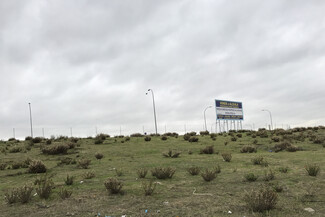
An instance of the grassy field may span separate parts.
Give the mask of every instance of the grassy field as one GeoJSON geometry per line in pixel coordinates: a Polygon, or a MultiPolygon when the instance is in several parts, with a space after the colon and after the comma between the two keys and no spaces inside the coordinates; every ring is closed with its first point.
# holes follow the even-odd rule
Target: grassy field
{"type": "Polygon", "coordinates": [[[325,127],[317,127],[313,128],[297,128],[285,131],[281,130],[269,131],[248,131],[219,134],[214,138],[209,135],[196,135],[197,142],[186,141],[183,136],[167,136],[167,140],[162,140],[162,136],[151,136],[151,141],[145,141],[144,137],[105,138],[102,144],[95,144],[96,138],[73,139],[64,137],[51,139],[51,145],[48,139],[33,142],[12,140],[0,142],[1,157],[0,184],[0,195],[2,199],[0,204],[1,216],[32,216],[36,217],[51,216],[97,216],[99,212],[101,216],[254,216],[325,216],[325,175],[322,171],[316,176],[309,176],[304,166],[314,164],[324,170],[325,160],[325,127]],[[37,186],[33,183],[45,173],[29,173],[28,164],[21,164],[28,159],[41,160],[47,167],[47,176],[51,178],[54,184],[51,195],[48,199],[42,199],[34,193],[37,186]],[[275,208],[264,212],[253,211],[247,204],[251,199],[248,195],[261,189],[276,189],[277,201],[275,208]],[[5,199],[5,194],[24,185],[33,186],[32,196],[29,202],[24,204],[17,202],[9,205],[5,199]],[[206,168],[212,171],[219,166],[222,172],[216,174],[216,178],[209,182],[205,181],[200,174],[195,176],[190,175],[186,169],[195,166],[199,167],[203,173],[206,168]],[[109,194],[104,185],[105,181],[113,177],[123,182],[123,193],[117,194],[109,194]],[[175,169],[175,173],[171,179],[158,179],[151,174],[151,170],[156,167],[170,167],[175,169]],[[62,144],[71,144],[71,149],[65,154],[45,154],[43,149],[56,146],[62,144]],[[153,180],[156,187],[152,195],[144,196],[143,184],[153,180]],[[72,191],[71,198],[61,199],[58,194],[63,188],[72,191]],[[81,159],[89,159],[91,162],[88,169],[79,168],[78,163],[81,159]],[[182,152],[178,157],[174,158],[165,157],[161,154],[169,151],[182,152]],[[136,171],[142,168],[149,169],[146,178],[139,178],[136,171]],[[207,146],[213,146],[214,154],[203,154],[199,153],[207,146]],[[73,184],[68,186],[64,183],[67,175],[75,177],[73,184]],[[263,157],[262,165],[254,165],[251,160],[259,157],[263,157]],[[221,155],[225,153],[230,153],[232,157],[231,162],[226,162],[221,155]],[[258,152],[248,153],[241,153],[247,145],[258,152]],[[257,181],[247,181],[248,173],[252,173],[257,177],[257,181]],[[87,172],[93,172],[96,176],[88,180],[84,177],[87,172]],[[265,181],[265,172],[273,173],[274,177],[269,177],[270,181],[265,181]],[[73,164],[58,164],[70,157],[73,164]],[[95,153],[100,153],[104,156],[100,161],[95,158],[95,153]],[[303,209],[311,208],[316,211],[312,214],[303,209]],[[279,151],[279,147],[285,147],[285,150],[279,151]]]}

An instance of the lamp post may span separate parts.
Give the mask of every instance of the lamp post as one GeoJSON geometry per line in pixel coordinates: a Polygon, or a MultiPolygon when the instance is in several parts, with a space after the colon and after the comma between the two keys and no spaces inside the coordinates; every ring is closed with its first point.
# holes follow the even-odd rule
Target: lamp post
{"type": "Polygon", "coordinates": [[[205,108],[204,113],[204,117],[205,127],[206,132],[207,130],[206,117],[205,113],[207,109],[212,107],[213,106],[209,106],[205,108]]]}
{"type": "Polygon", "coordinates": [[[31,103],[28,103],[29,105],[30,119],[31,132],[31,136],[33,139],[33,133],[32,120],[32,116],[31,107],[31,103]]]}
{"type": "Polygon", "coordinates": [[[148,89],[148,92],[146,94],[147,96],[149,91],[150,92],[152,93],[153,106],[154,114],[155,128],[156,134],[158,134],[157,130],[157,126],[156,113],[155,106],[154,93],[152,89],[148,89]]]}
{"type": "Polygon", "coordinates": [[[271,126],[271,130],[273,130],[273,124],[272,119],[272,115],[270,111],[266,109],[261,110],[263,111],[267,111],[268,112],[270,116],[271,126]]]}

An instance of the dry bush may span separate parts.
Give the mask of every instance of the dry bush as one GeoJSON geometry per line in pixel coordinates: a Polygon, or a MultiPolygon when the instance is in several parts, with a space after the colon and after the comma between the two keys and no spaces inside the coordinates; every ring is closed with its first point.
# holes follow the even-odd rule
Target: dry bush
{"type": "Polygon", "coordinates": [[[0,166],[0,170],[5,170],[7,167],[7,163],[1,163],[0,166]]]}
{"type": "Polygon", "coordinates": [[[187,168],[187,170],[189,173],[189,174],[193,175],[191,176],[198,175],[200,172],[200,168],[196,166],[192,166],[192,167],[187,168]]]}
{"type": "Polygon", "coordinates": [[[214,146],[210,145],[212,146],[207,146],[204,148],[200,150],[200,154],[213,154],[214,152],[214,146]]]}
{"type": "Polygon", "coordinates": [[[168,137],[166,136],[162,136],[161,139],[162,140],[164,141],[168,139],[168,137]]]}
{"type": "Polygon", "coordinates": [[[257,156],[251,159],[251,160],[254,165],[261,165],[264,159],[262,156],[257,156]]]}
{"type": "Polygon", "coordinates": [[[88,171],[86,172],[81,176],[85,179],[91,179],[95,177],[95,175],[94,171],[88,171]]]}
{"type": "Polygon", "coordinates": [[[170,179],[172,178],[176,170],[174,168],[168,167],[164,168],[160,167],[157,167],[152,170],[151,169],[152,176],[154,176],[159,179],[168,179],[166,178],[170,179]]]}
{"type": "Polygon", "coordinates": [[[144,141],[148,141],[147,142],[151,141],[151,137],[150,136],[146,136],[144,139],[144,141]]]}
{"type": "Polygon", "coordinates": [[[42,153],[50,155],[65,154],[67,154],[67,152],[69,148],[70,147],[66,144],[59,144],[55,145],[43,146],[41,149],[42,153]]]}
{"type": "Polygon", "coordinates": [[[225,162],[230,162],[232,158],[232,157],[231,153],[223,153],[221,154],[225,162]]]}
{"type": "Polygon", "coordinates": [[[214,166],[214,170],[216,174],[222,173],[221,172],[221,168],[219,164],[215,167],[214,166]]]}
{"type": "Polygon", "coordinates": [[[248,208],[255,212],[263,212],[269,210],[274,209],[276,204],[277,204],[278,198],[277,193],[275,192],[271,189],[267,187],[265,187],[260,189],[251,191],[246,193],[244,197],[244,201],[246,202],[248,208]]]}
{"type": "Polygon", "coordinates": [[[119,169],[114,169],[117,176],[119,177],[123,175],[123,171],[119,169]]]}
{"type": "Polygon", "coordinates": [[[249,182],[253,182],[257,180],[258,178],[258,176],[253,173],[249,173],[244,175],[245,180],[249,182]]]}
{"type": "Polygon", "coordinates": [[[279,172],[283,173],[287,173],[289,169],[288,167],[280,167],[278,168],[279,172]]]}
{"type": "Polygon", "coordinates": [[[271,139],[273,140],[271,141],[278,142],[280,141],[280,137],[276,136],[273,136],[271,139]]]}
{"type": "Polygon", "coordinates": [[[62,159],[61,158],[60,162],[57,163],[58,166],[65,165],[76,164],[76,160],[69,157],[67,157],[62,159]]]}
{"type": "Polygon", "coordinates": [[[11,153],[18,153],[24,150],[22,149],[24,148],[17,146],[15,146],[13,147],[8,150],[10,154],[11,153]]]}
{"type": "Polygon", "coordinates": [[[198,133],[202,136],[209,135],[210,134],[209,131],[201,131],[198,133]]]}
{"type": "Polygon", "coordinates": [[[31,161],[29,166],[28,168],[28,172],[31,173],[44,173],[48,170],[47,169],[45,165],[42,161],[38,160],[35,160],[31,161]]]}
{"type": "Polygon", "coordinates": [[[240,152],[243,153],[254,153],[252,152],[256,153],[257,151],[256,147],[246,145],[244,146],[243,146],[240,152]]]}
{"type": "Polygon", "coordinates": [[[148,170],[145,168],[140,168],[137,170],[137,174],[139,178],[145,178],[147,174],[148,170]]]}
{"type": "Polygon", "coordinates": [[[59,195],[61,199],[66,199],[71,197],[72,193],[72,191],[62,188],[61,188],[58,193],[58,195],[59,195]]]}
{"type": "Polygon", "coordinates": [[[319,174],[320,170],[320,169],[319,165],[315,164],[309,164],[305,165],[305,170],[306,170],[308,175],[311,176],[317,176],[319,174]]]}
{"type": "Polygon", "coordinates": [[[153,180],[152,179],[148,182],[143,181],[142,183],[142,187],[144,191],[145,196],[149,196],[152,195],[156,187],[157,183],[153,183],[153,180]]]}
{"type": "Polygon", "coordinates": [[[176,158],[182,153],[180,152],[174,152],[173,154],[173,152],[170,148],[169,151],[165,153],[163,153],[163,156],[166,157],[172,158],[176,158]]]}
{"type": "Polygon", "coordinates": [[[190,137],[188,141],[191,142],[198,142],[199,138],[195,137],[190,137]]]}
{"type": "Polygon", "coordinates": [[[184,134],[184,136],[183,137],[185,141],[188,141],[189,140],[191,136],[188,134],[184,134]]]}
{"type": "Polygon", "coordinates": [[[110,194],[116,194],[121,193],[122,187],[123,187],[123,183],[117,179],[115,178],[110,178],[104,182],[104,187],[105,185],[106,190],[108,190],[110,194]]]}
{"type": "Polygon", "coordinates": [[[95,155],[96,159],[98,160],[102,159],[104,155],[100,153],[97,152],[95,155]]]}
{"type": "Polygon", "coordinates": [[[206,181],[209,182],[215,179],[216,178],[216,174],[215,170],[213,170],[205,169],[201,174],[202,178],[206,181]]]}
{"type": "Polygon", "coordinates": [[[266,181],[270,181],[275,179],[275,172],[274,174],[273,170],[269,169],[270,170],[264,171],[264,175],[263,180],[266,181]]]}
{"type": "Polygon", "coordinates": [[[54,182],[50,179],[52,178],[48,177],[46,175],[41,177],[40,178],[35,180],[34,184],[37,186],[36,189],[35,189],[39,197],[43,199],[47,199],[49,198],[53,188],[54,188],[54,182]]]}
{"type": "Polygon", "coordinates": [[[292,144],[288,142],[283,142],[279,144],[277,144],[275,145],[273,149],[274,149],[275,152],[277,152],[285,150],[289,147],[293,145],[292,144]]]}
{"type": "Polygon", "coordinates": [[[84,169],[88,169],[91,162],[91,160],[87,159],[80,159],[78,162],[78,166],[84,169]]]}

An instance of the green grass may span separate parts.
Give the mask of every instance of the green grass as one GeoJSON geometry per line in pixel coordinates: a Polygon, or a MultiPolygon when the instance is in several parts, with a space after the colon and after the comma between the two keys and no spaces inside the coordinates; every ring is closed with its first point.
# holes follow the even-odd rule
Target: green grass
{"type": "MultiPolygon", "coordinates": [[[[70,149],[66,155],[43,155],[40,150],[42,143],[34,145],[30,151],[15,153],[0,153],[0,163],[10,163],[24,160],[28,158],[42,160],[48,169],[48,174],[53,176],[52,179],[56,186],[50,198],[46,201],[34,196],[28,204],[19,204],[7,205],[3,199],[0,204],[1,216],[66,216],[68,212],[73,213],[77,216],[94,216],[98,213],[109,216],[120,216],[124,213],[128,216],[144,216],[147,209],[149,216],[229,216],[228,211],[232,211],[232,216],[261,216],[266,214],[254,213],[247,208],[244,197],[245,192],[256,189],[261,186],[275,182],[285,187],[282,193],[278,193],[278,202],[275,209],[268,211],[268,216],[305,216],[309,215],[303,209],[310,206],[316,211],[315,216],[325,216],[325,176],[322,172],[322,165],[325,165],[325,148],[320,144],[314,144],[307,139],[303,142],[293,140],[292,144],[303,149],[303,151],[291,152],[283,151],[276,153],[270,151],[276,143],[271,140],[271,131],[268,138],[255,137],[258,141],[257,145],[253,144],[254,138],[243,133],[243,137],[231,142],[231,135],[217,135],[215,142],[208,136],[198,136],[199,141],[194,143],[186,142],[181,135],[177,138],[169,137],[165,142],[159,137],[152,137],[151,141],[146,142],[143,137],[137,138],[133,137],[128,141],[121,143],[125,138],[107,138],[103,144],[94,145],[94,139],[80,139],[76,148],[70,149]],[[219,163],[221,171],[212,182],[205,182],[201,176],[192,176],[186,170],[192,166],[197,166],[203,169],[213,170],[219,163]],[[103,182],[112,177],[122,181],[124,194],[110,195],[106,190],[103,182]],[[176,171],[172,179],[163,180],[152,177],[151,170],[155,167],[174,167],[176,171]],[[84,158],[90,159],[91,163],[88,169],[77,168],[77,164],[57,166],[58,161],[66,156],[78,160],[84,158]],[[243,182],[244,175],[250,173],[263,177],[265,171],[270,169],[275,172],[275,179],[268,182],[259,179],[254,182],[243,182]],[[151,196],[145,196],[142,187],[142,181],[148,182],[152,179],[158,183],[154,192],[151,196]],[[307,176],[304,166],[308,163],[318,164],[321,168],[320,174],[316,177],[307,176]],[[251,159],[261,155],[269,164],[268,168],[252,164],[251,159]],[[73,192],[71,198],[63,200],[57,195],[62,186],[73,192]],[[166,152],[170,149],[182,152],[178,158],[169,158],[163,157],[162,153],[166,152]],[[200,149],[212,144],[217,154],[200,154],[200,149]],[[241,148],[245,145],[250,145],[257,148],[257,153],[240,153],[241,148]],[[148,168],[148,173],[145,179],[139,179],[137,173],[138,168],[148,168]],[[72,186],[65,186],[64,181],[67,175],[76,177],[72,186]],[[224,162],[221,153],[232,153],[232,162],[224,162]],[[83,174],[87,171],[93,171],[96,176],[91,179],[84,179],[83,174]],[[277,170],[281,167],[289,167],[288,173],[281,173],[277,170]],[[95,153],[101,153],[105,156],[100,160],[95,159],[95,153]],[[117,177],[115,169],[123,172],[122,176],[117,177]],[[38,204],[47,204],[48,208],[38,208],[38,204]],[[189,155],[187,150],[191,150],[193,154],[189,155]],[[227,140],[228,144],[224,145],[227,140]]],[[[31,174],[27,173],[28,168],[0,170],[0,197],[3,198],[6,191],[32,182],[42,174],[31,174]]],[[[23,141],[18,143],[12,142],[0,142],[0,149],[17,146],[24,147],[27,142],[23,141]]],[[[325,130],[321,129],[316,132],[309,130],[303,131],[306,137],[309,131],[318,136],[325,136],[325,130]]]]}

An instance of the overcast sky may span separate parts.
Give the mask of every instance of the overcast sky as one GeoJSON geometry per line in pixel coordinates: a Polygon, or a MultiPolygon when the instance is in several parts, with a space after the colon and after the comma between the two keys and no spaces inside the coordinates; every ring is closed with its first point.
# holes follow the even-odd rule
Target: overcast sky
{"type": "MultiPolygon", "coordinates": [[[[144,95],[149,87],[154,90],[159,132],[172,131],[180,132],[204,129],[203,110],[217,99],[243,102],[245,120],[242,124],[244,128],[263,127],[270,123],[269,114],[261,109],[271,110],[276,127],[325,125],[325,1],[321,0],[275,0],[271,1],[251,0],[71,0],[0,0],[0,138],[13,137],[13,127],[17,138],[30,135],[28,102],[32,105],[34,136],[41,136],[43,127],[46,136],[64,134],[70,135],[72,126],[73,135],[84,136],[95,135],[95,130],[115,135],[120,133],[127,134],[134,132],[154,132],[153,108],[151,95],[144,95]]],[[[206,110],[208,129],[214,131],[215,108],[206,110]]]]}

